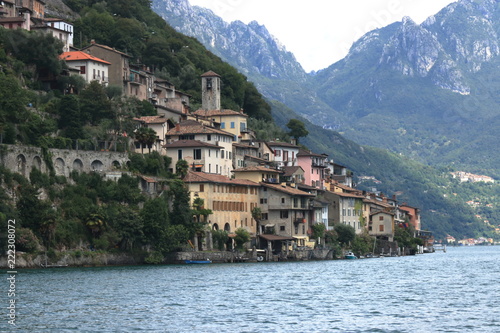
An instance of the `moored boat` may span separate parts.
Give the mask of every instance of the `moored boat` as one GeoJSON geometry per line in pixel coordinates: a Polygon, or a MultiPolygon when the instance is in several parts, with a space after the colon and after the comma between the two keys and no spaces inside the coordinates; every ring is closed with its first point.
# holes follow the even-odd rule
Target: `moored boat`
{"type": "Polygon", "coordinates": [[[213,262],[209,259],[205,260],[185,260],[184,262],[187,264],[209,264],[213,262]]]}
{"type": "Polygon", "coordinates": [[[354,255],[353,252],[346,252],[344,258],[347,259],[358,259],[357,256],[354,255]]]}

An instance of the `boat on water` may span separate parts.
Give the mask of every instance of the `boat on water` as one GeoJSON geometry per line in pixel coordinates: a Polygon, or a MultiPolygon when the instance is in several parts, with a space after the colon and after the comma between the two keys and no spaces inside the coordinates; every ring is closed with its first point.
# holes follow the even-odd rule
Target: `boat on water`
{"type": "Polygon", "coordinates": [[[344,256],[345,259],[358,259],[357,256],[354,255],[353,252],[346,252],[344,256]]]}
{"type": "Polygon", "coordinates": [[[205,260],[185,260],[183,261],[187,264],[209,264],[213,262],[209,259],[205,260]]]}

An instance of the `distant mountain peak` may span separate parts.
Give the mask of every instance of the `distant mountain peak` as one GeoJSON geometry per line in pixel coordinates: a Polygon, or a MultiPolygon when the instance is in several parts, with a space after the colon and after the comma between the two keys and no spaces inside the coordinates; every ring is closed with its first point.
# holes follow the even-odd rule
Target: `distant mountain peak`
{"type": "Polygon", "coordinates": [[[216,15],[210,10],[196,6],[190,6],[187,0],[153,0],[153,9],[177,30],[182,33],[196,38],[213,52],[238,68],[247,75],[252,72],[257,72],[264,77],[291,80],[304,81],[307,75],[292,53],[288,52],[284,46],[273,36],[269,32],[266,27],[254,20],[247,24],[240,21],[227,22],[216,15]]]}

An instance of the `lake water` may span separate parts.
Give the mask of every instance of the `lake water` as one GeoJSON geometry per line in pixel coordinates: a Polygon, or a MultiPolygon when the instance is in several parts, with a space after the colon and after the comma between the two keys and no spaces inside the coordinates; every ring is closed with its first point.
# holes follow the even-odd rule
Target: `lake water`
{"type": "MultiPolygon", "coordinates": [[[[172,332],[500,332],[500,246],[448,248],[447,253],[439,252],[414,256],[377,259],[297,262],[118,267],[18,270],[16,284],[16,330],[28,332],[120,332],[125,331],[172,332]]],[[[10,331],[5,310],[8,304],[7,291],[1,291],[1,316],[0,331],[10,331]]]]}

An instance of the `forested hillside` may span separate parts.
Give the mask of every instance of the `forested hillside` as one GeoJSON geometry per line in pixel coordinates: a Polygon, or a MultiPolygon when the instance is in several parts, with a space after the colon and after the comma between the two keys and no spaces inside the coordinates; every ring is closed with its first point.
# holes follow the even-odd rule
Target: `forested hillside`
{"type": "MultiPolygon", "coordinates": [[[[187,191],[178,176],[167,171],[171,160],[158,154],[130,154],[130,164],[122,171],[126,174],[117,182],[103,179],[100,175],[72,173],[69,178],[57,175],[50,161],[48,148],[98,149],[103,141],[108,149],[125,150],[128,140],[123,134],[134,135],[133,117],[155,114],[155,110],[149,102],[121,96],[120,87],[112,86],[104,87],[96,83],[86,84],[81,77],[61,75],[67,70],[64,63],[58,58],[63,46],[52,36],[20,30],[6,30],[2,28],[0,34],[0,157],[5,153],[8,144],[20,144],[41,147],[49,172],[45,174],[36,169],[28,170],[29,179],[2,167],[0,171],[0,228],[7,230],[7,220],[16,220],[17,251],[34,252],[47,248],[50,259],[57,259],[54,250],[75,249],[76,256],[88,250],[140,252],[145,246],[155,251],[148,253],[147,262],[162,261],[162,254],[185,247],[194,234],[203,230],[203,225],[192,222],[192,214],[205,214],[191,209],[187,191]],[[140,193],[137,175],[148,175],[160,178],[164,190],[158,198],[151,199],[140,193]],[[77,94],[64,94],[70,86],[77,94]],[[53,78],[49,87],[47,78],[53,78]]],[[[149,1],[67,1],[78,13],[74,22],[77,46],[87,45],[91,39],[133,55],[133,62],[150,67],[158,77],[169,80],[185,92],[191,94],[192,108],[196,109],[200,102],[200,74],[213,69],[224,77],[222,96],[223,108],[242,109],[261,122],[271,121],[270,107],[251,83],[234,69],[206,50],[195,40],[176,33],[149,9],[149,1]]],[[[7,233],[1,233],[0,248],[7,249],[7,233]]]]}

